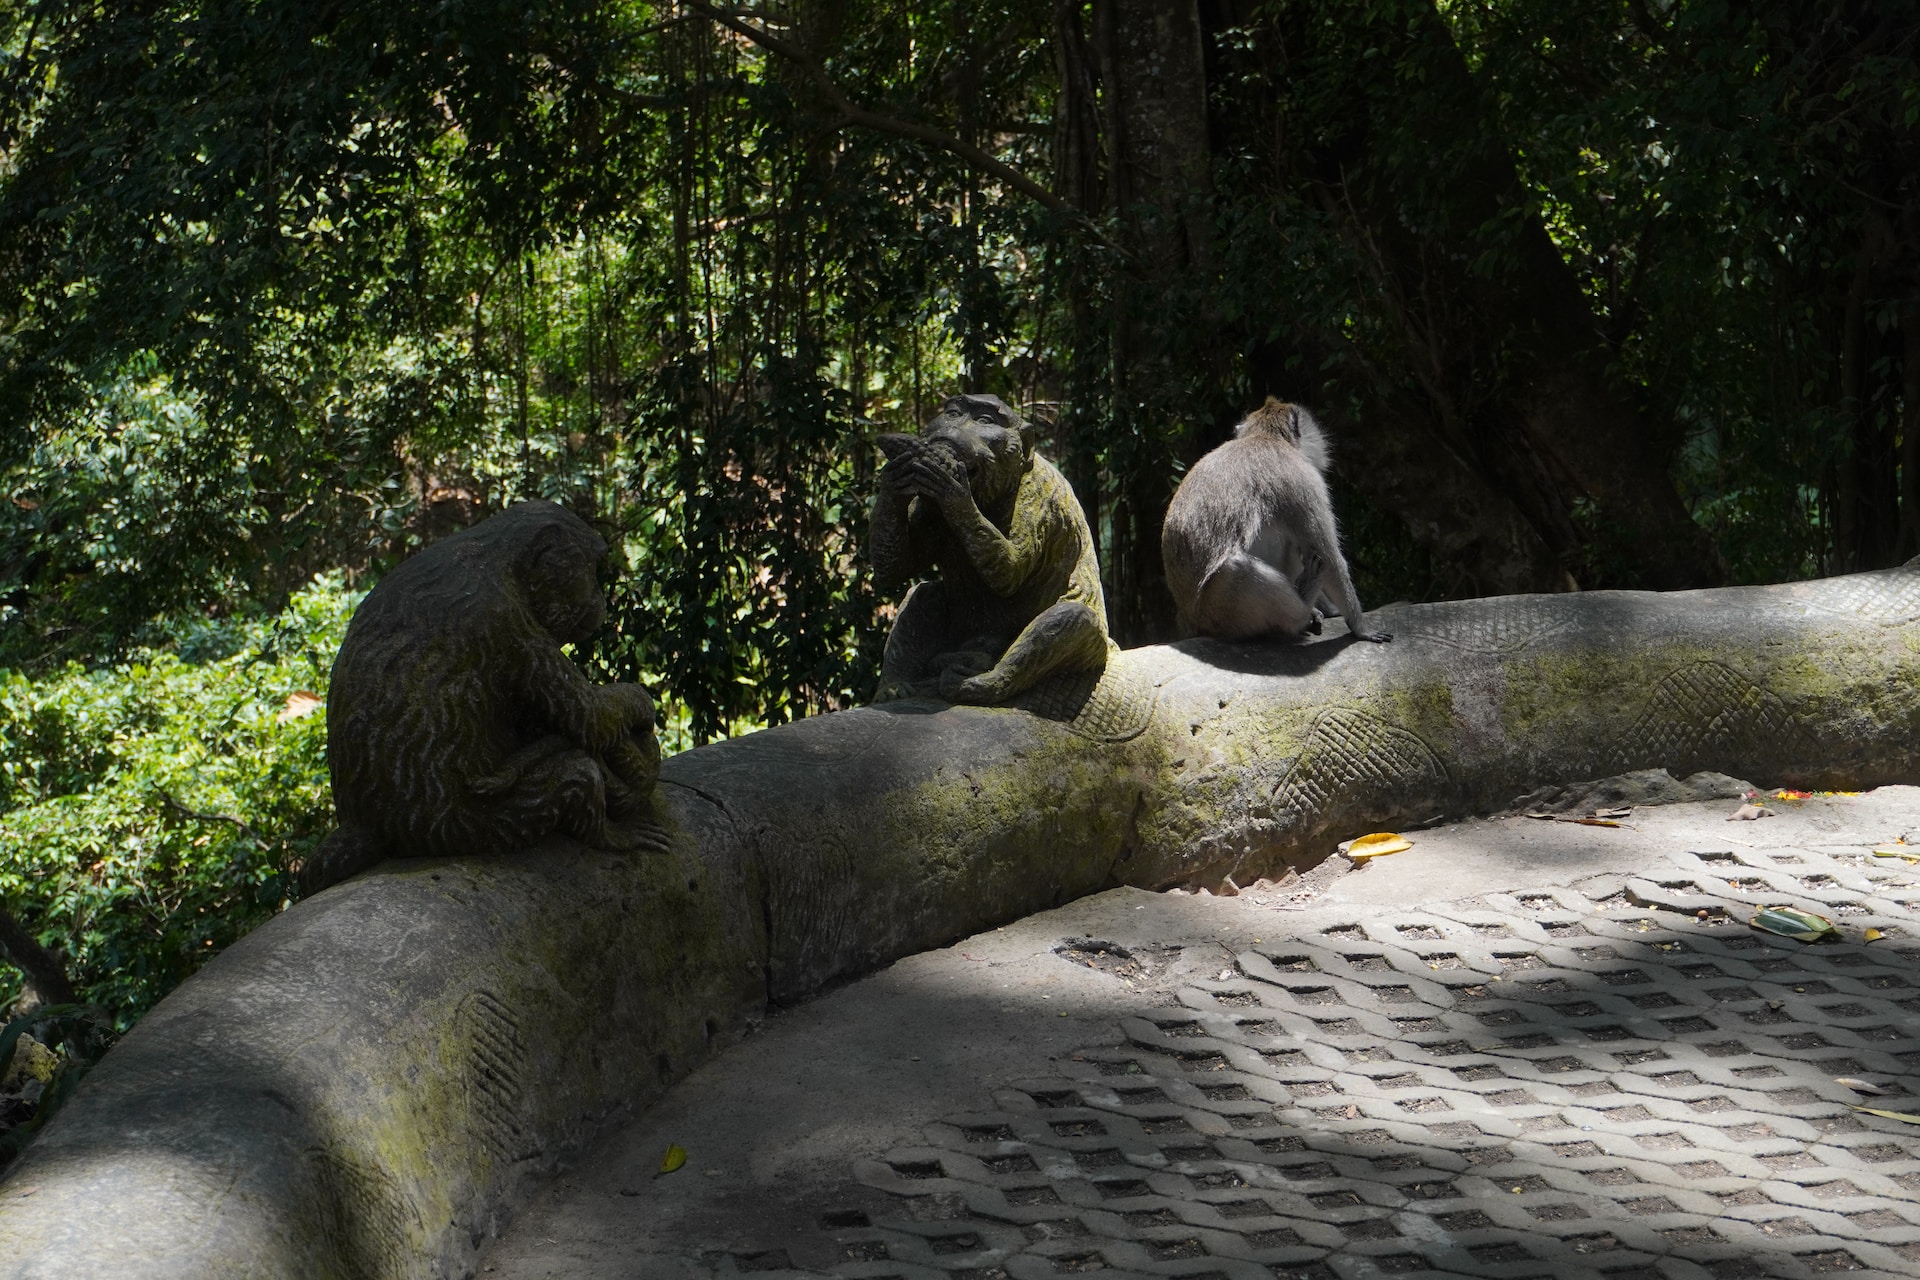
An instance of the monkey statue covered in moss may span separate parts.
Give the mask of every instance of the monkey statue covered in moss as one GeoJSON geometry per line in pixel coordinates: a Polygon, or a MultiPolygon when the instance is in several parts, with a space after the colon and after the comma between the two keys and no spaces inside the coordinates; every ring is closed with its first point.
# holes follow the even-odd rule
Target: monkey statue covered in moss
{"type": "Polygon", "coordinates": [[[321,844],[300,873],[302,892],[310,895],[388,856],[466,856],[512,852],[557,831],[609,850],[665,846],[665,833],[646,816],[660,763],[653,701],[637,684],[595,685],[561,648],[589,640],[605,616],[599,577],[607,545],[582,519],[547,501],[527,501],[434,544],[389,573],[358,607],[333,667],[328,700],[328,749],[338,829],[321,844]]]}
{"type": "Polygon", "coordinates": [[[918,435],[886,435],[878,442],[889,459],[880,474],[869,543],[876,584],[885,591],[915,576],[937,575],[914,586],[902,605],[887,641],[877,702],[922,695],[971,704],[1003,704],[1051,674],[1104,668],[1110,648],[1094,544],[1082,509],[1063,475],[1029,447],[1026,423],[995,395],[951,396],[918,435]]]}

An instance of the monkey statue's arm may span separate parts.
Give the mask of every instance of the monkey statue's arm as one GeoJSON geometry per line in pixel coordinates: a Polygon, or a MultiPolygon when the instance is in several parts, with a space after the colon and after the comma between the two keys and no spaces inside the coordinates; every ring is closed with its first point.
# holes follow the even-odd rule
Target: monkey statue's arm
{"type": "Polygon", "coordinates": [[[909,481],[925,500],[934,504],[954,536],[961,542],[967,558],[992,592],[1000,596],[1012,596],[1046,556],[1046,541],[1024,528],[1019,504],[1027,499],[1028,475],[1023,472],[1016,502],[1013,539],[1002,533],[979,508],[964,471],[923,463],[912,472],[909,481]]]}
{"type": "Polygon", "coordinates": [[[633,732],[653,733],[656,711],[651,697],[638,685],[622,683],[603,685],[592,683],[566,656],[557,642],[541,633],[541,641],[526,644],[524,663],[516,681],[523,701],[543,728],[556,732],[597,755],[605,756],[633,732]]]}
{"type": "Polygon", "coordinates": [[[870,524],[868,548],[876,587],[883,591],[889,591],[929,569],[928,557],[913,529],[911,505],[918,488],[917,477],[920,469],[916,458],[907,455],[889,462],[882,468],[870,524]]]}

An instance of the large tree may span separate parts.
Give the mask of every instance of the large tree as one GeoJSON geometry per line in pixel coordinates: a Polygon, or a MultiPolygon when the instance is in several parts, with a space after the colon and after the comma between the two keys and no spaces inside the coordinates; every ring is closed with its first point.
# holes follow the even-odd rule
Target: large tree
{"type": "Polygon", "coordinates": [[[569,498],[619,529],[637,574],[602,658],[667,679],[695,708],[700,733],[860,697],[889,606],[860,585],[858,537],[876,426],[910,423],[951,385],[996,390],[1029,404],[1099,529],[1117,633],[1130,642],[1168,634],[1157,525],[1180,471],[1268,391],[1310,402],[1337,431],[1336,485],[1365,592],[1424,596],[1748,580],[1883,564],[1920,549],[1920,318],[1912,25],[1869,3],[1363,0],[1078,0],[744,6],[699,0],[362,5],[15,0],[0,15],[0,420],[11,465],[0,550],[14,657],[126,632],[152,610],[249,589],[278,591],[323,562],[378,565],[434,529],[525,492],[569,498]],[[102,550],[97,510],[114,511],[115,553],[102,550]],[[143,467],[184,481],[138,489],[143,467]]]}

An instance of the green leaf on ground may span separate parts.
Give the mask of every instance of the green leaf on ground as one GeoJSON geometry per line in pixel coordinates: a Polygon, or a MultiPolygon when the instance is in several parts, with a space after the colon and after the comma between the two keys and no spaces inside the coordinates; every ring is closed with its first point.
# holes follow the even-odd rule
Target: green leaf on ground
{"type": "Polygon", "coordinates": [[[1805,942],[1812,942],[1830,936],[1837,936],[1837,930],[1831,921],[1823,917],[1789,907],[1767,907],[1750,920],[1752,927],[1805,942]]]}

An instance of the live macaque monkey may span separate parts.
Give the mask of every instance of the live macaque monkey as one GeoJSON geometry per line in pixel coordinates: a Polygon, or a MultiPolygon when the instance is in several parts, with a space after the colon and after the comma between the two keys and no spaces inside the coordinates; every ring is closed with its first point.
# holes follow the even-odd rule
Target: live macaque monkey
{"type": "Polygon", "coordinates": [[[1338,611],[1356,639],[1387,643],[1392,635],[1368,628],[1342,552],[1324,474],[1330,458],[1325,433],[1304,408],[1270,397],[1236,428],[1236,436],[1197,461],[1183,479],[1169,507],[1162,534],[1163,563],[1184,631],[1235,641],[1268,638],[1292,640],[1319,632],[1322,615],[1338,611]]]}

